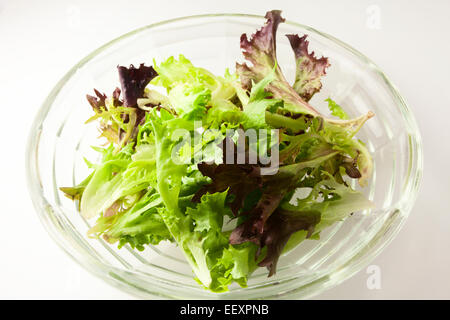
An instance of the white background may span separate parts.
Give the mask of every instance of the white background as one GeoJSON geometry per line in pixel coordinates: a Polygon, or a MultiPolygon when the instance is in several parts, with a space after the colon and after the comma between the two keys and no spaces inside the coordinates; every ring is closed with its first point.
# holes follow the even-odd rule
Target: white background
{"type": "Polygon", "coordinates": [[[424,142],[425,168],[421,192],[407,223],[398,236],[382,254],[371,263],[381,270],[381,289],[369,290],[366,283],[369,275],[366,268],[339,286],[317,297],[329,299],[385,299],[450,298],[450,129],[450,89],[449,84],[450,62],[450,1],[383,1],[379,0],[365,1],[251,1],[247,0],[205,1],[34,1],[0,0],[0,213],[0,298],[78,298],[94,299],[98,298],[121,299],[132,298],[91,275],[75,263],[53,243],[41,225],[29,199],[24,170],[24,150],[29,127],[40,105],[53,86],[67,70],[87,54],[107,41],[136,28],[162,20],[193,14],[231,12],[262,14],[271,9],[282,9],[285,17],[333,35],[366,54],[385,71],[406,99],[417,118],[424,142]]]}

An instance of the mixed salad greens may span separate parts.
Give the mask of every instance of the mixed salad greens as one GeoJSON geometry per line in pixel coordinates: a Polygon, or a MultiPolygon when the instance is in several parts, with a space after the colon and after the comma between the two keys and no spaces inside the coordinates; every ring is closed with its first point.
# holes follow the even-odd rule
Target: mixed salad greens
{"type": "Polygon", "coordinates": [[[372,158],[364,144],[354,136],[373,112],[351,119],[335,101],[327,99],[332,117],[323,116],[308,101],[322,88],[321,80],[329,66],[327,57],[318,58],[308,48],[307,36],[287,35],[295,55],[296,65],[295,81],[291,86],[283,74],[276,58],[276,33],[278,25],[284,21],[278,10],[266,13],[266,24],[249,38],[243,33],[240,42],[246,63],[236,63],[236,73],[232,74],[227,70],[223,78],[193,64],[182,55],[151,66],[118,67],[120,86],[109,97],[94,89],[95,96],[86,96],[95,113],[87,122],[98,121],[102,137],[108,141],[104,148],[94,147],[102,157],[96,164],[85,160],[93,172],[77,186],[61,188],[65,195],[77,201],[82,216],[87,219],[98,218],[88,233],[91,237],[101,237],[111,244],[128,245],[138,250],[167,241],[176,243],[193,269],[197,281],[208,290],[222,293],[233,281],[245,288],[249,277],[257,267],[267,267],[270,277],[276,272],[277,262],[283,253],[293,248],[306,238],[318,239],[322,230],[356,211],[369,208],[373,205],[360,193],[350,187],[350,179],[357,179],[361,186],[365,186],[372,172],[372,158]],[[249,133],[258,132],[256,141],[249,133]]]}

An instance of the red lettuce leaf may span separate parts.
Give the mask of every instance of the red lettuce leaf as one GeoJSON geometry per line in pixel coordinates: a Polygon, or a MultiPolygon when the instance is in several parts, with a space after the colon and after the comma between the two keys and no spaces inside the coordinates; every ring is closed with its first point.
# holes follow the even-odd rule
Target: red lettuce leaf
{"type": "Polygon", "coordinates": [[[238,244],[249,241],[262,245],[261,241],[265,228],[266,221],[278,207],[280,203],[289,193],[295,189],[298,183],[305,173],[304,170],[307,168],[315,168],[320,166],[323,162],[335,157],[338,152],[332,149],[328,149],[315,153],[313,157],[304,160],[291,165],[281,166],[276,174],[272,175],[267,175],[261,176],[263,184],[261,191],[261,197],[254,207],[249,211],[245,213],[249,218],[233,230],[230,237],[230,243],[234,244],[238,244]]]}
{"type": "Polygon", "coordinates": [[[223,150],[223,163],[218,165],[214,163],[201,162],[197,166],[200,172],[204,175],[212,179],[211,183],[202,187],[193,197],[193,202],[199,202],[202,196],[207,193],[223,192],[229,188],[228,194],[234,196],[234,200],[231,202],[230,207],[234,215],[237,216],[239,211],[243,206],[244,201],[247,196],[254,191],[262,187],[262,179],[259,165],[253,164],[248,164],[248,153],[246,156],[246,160],[244,164],[237,164],[237,148],[231,138],[227,137],[220,143],[223,150]],[[228,153],[233,156],[233,163],[227,163],[231,156],[226,157],[228,153]]]}
{"type": "Polygon", "coordinates": [[[275,72],[274,79],[267,85],[266,90],[273,94],[274,98],[283,100],[287,103],[291,105],[296,113],[307,114],[315,116],[320,115],[315,109],[300,97],[287,81],[281,70],[276,57],[276,34],[279,23],[286,21],[281,16],[281,11],[277,10],[266,12],[266,24],[248,39],[246,34],[242,34],[240,43],[243,54],[249,64],[245,63],[241,64],[237,63],[236,68],[237,74],[239,75],[242,86],[246,89],[250,89],[252,83],[257,83],[263,79],[272,72],[275,72]]]}
{"type": "MultiPolygon", "coordinates": [[[[86,97],[89,103],[95,112],[100,113],[102,108],[106,108],[106,101],[107,97],[105,93],[101,93],[96,89],[94,89],[95,96],[94,96],[87,94],[86,97]]],[[[121,90],[117,87],[113,92],[111,96],[113,100],[113,105],[115,106],[119,106],[123,105],[123,101],[120,100],[120,96],[121,90]]]]}
{"type": "Polygon", "coordinates": [[[266,222],[272,214],[276,210],[280,203],[293,186],[299,176],[287,174],[283,172],[278,172],[277,174],[261,176],[263,184],[260,189],[261,195],[255,206],[241,215],[248,216],[247,220],[236,227],[232,232],[230,236],[230,244],[240,244],[249,241],[254,243],[262,247],[261,238],[264,232],[266,222]]]}
{"type": "Polygon", "coordinates": [[[291,235],[297,231],[304,230],[308,232],[306,237],[308,238],[313,234],[315,226],[320,222],[321,214],[319,211],[313,211],[300,213],[298,212],[290,212],[282,210],[278,210],[267,220],[260,244],[261,248],[265,246],[267,249],[265,257],[258,265],[262,267],[266,267],[269,271],[269,277],[275,274],[278,260],[283,250],[291,235]]]}
{"type": "MultiPolygon", "coordinates": [[[[244,57],[254,66],[250,67],[246,64],[241,64],[237,63],[236,66],[242,85],[248,90],[251,86],[253,81],[256,83],[262,80],[266,75],[270,73],[276,64],[276,32],[279,24],[285,21],[285,19],[281,17],[281,11],[277,10],[273,10],[266,13],[265,17],[267,20],[265,25],[248,39],[246,34],[242,34],[240,40],[241,47],[244,57]]],[[[282,76],[280,68],[278,66],[276,71],[279,71],[281,76],[282,76]]]]}
{"type": "Polygon", "coordinates": [[[129,68],[122,66],[118,66],[119,78],[123,94],[124,106],[129,107],[136,106],[138,99],[143,97],[145,88],[152,79],[157,76],[157,73],[152,66],[146,66],[142,63],[139,68],[135,68],[132,64],[129,68]]]}
{"type": "Polygon", "coordinates": [[[326,68],[330,65],[327,57],[317,58],[313,52],[309,53],[308,50],[309,41],[306,41],[307,35],[300,37],[295,34],[290,34],[286,35],[289,40],[295,55],[296,63],[296,72],[295,81],[293,85],[294,90],[300,95],[300,97],[306,101],[310,100],[312,96],[320,90],[322,86],[320,78],[326,74],[326,68]]]}
{"type": "Polygon", "coordinates": [[[94,89],[95,96],[93,96],[88,94],[87,93],[86,98],[91,106],[95,112],[99,112],[101,111],[101,107],[105,107],[105,102],[107,97],[106,95],[101,93],[96,89],[94,89]]]}

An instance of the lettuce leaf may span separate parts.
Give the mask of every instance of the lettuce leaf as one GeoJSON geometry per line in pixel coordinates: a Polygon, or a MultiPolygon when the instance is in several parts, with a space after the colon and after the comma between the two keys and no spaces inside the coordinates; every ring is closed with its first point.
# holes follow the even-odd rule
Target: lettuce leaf
{"type": "Polygon", "coordinates": [[[246,63],[240,64],[236,63],[236,70],[240,78],[242,84],[246,89],[250,89],[252,82],[257,83],[263,79],[274,70],[275,75],[273,80],[266,87],[268,91],[272,93],[275,98],[283,100],[287,106],[289,110],[299,113],[311,115],[319,115],[319,113],[310,105],[302,99],[286,80],[277,62],[276,53],[276,32],[279,24],[284,21],[279,10],[267,11],[266,18],[267,20],[265,25],[248,39],[246,34],[241,35],[241,46],[243,54],[247,61],[251,63],[251,67],[246,63]]]}
{"type": "Polygon", "coordinates": [[[265,230],[267,228],[266,223],[278,207],[281,202],[285,197],[289,197],[290,192],[294,189],[298,182],[303,176],[306,168],[318,168],[323,162],[336,156],[337,152],[330,150],[326,155],[319,154],[314,158],[310,160],[298,162],[294,164],[280,167],[278,172],[274,175],[268,175],[262,177],[263,182],[261,190],[261,196],[254,206],[254,207],[244,214],[248,219],[234,229],[230,236],[230,243],[234,244],[238,244],[250,241],[255,243],[262,248],[265,244],[263,240],[265,230]]]}
{"type": "Polygon", "coordinates": [[[330,65],[328,62],[328,58],[324,57],[318,59],[315,57],[314,52],[309,53],[308,48],[309,42],[306,40],[307,36],[300,37],[295,34],[291,34],[287,35],[295,55],[296,63],[296,70],[295,81],[292,88],[297,92],[304,101],[309,101],[315,93],[317,93],[322,88],[321,79],[326,73],[326,68],[330,65]]]}
{"type": "Polygon", "coordinates": [[[328,107],[331,112],[332,115],[344,120],[350,119],[349,118],[347,114],[340,105],[338,105],[335,101],[330,98],[328,98],[324,101],[328,102],[328,107]]]}
{"type": "Polygon", "coordinates": [[[328,173],[324,173],[326,179],[319,182],[312,188],[310,193],[305,199],[294,199],[297,203],[294,205],[287,201],[281,204],[276,214],[272,215],[267,222],[261,241],[263,246],[267,246],[267,253],[263,260],[258,265],[269,268],[269,277],[275,273],[278,259],[283,252],[290,249],[295,246],[304,239],[317,235],[325,228],[335,223],[343,220],[355,211],[368,209],[373,207],[373,203],[366,199],[365,196],[345,185],[337,183],[328,173]],[[295,237],[289,242],[292,235],[300,230],[304,230],[295,237]]]}
{"type": "Polygon", "coordinates": [[[147,85],[157,74],[152,66],[146,66],[143,64],[139,64],[141,65],[137,68],[132,65],[130,67],[118,66],[119,79],[121,84],[123,95],[124,102],[124,106],[129,107],[133,107],[137,105],[137,99],[143,97],[145,89],[147,85]]]}
{"type": "Polygon", "coordinates": [[[230,105],[229,100],[235,95],[236,91],[230,82],[223,78],[215,75],[202,68],[196,67],[183,55],[179,55],[178,60],[173,57],[170,57],[155,67],[159,75],[151,82],[155,85],[163,86],[167,90],[169,99],[171,103],[178,115],[192,117],[198,119],[206,113],[206,106],[223,108],[226,105],[230,105]]]}
{"type": "Polygon", "coordinates": [[[88,234],[97,237],[102,235],[110,244],[119,241],[119,248],[128,243],[131,247],[143,251],[146,244],[157,244],[163,240],[173,240],[167,228],[159,214],[157,209],[162,206],[162,200],[152,187],[145,194],[130,207],[120,212],[116,212],[111,216],[102,215],[97,221],[95,225],[89,230],[88,234]]]}
{"type": "MultiPolygon", "coordinates": [[[[294,35],[288,35],[295,53],[297,62],[296,81],[294,85],[296,89],[289,84],[282,72],[276,57],[276,33],[279,24],[285,21],[281,16],[281,11],[277,10],[266,12],[266,24],[249,38],[244,33],[241,37],[241,48],[244,56],[248,63],[236,64],[236,71],[241,81],[242,86],[248,90],[251,88],[252,83],[257,83],[263,79],[273,70],[275,70],[275,77],[266,88],[268,92],[272,93],[273,97],[284,101],[283,112],[297,116],[322,117],[328,122],[339,126],[348,127],[357,126],[361,118],[345,120],[337,120],[325,117],[307,102],[321,87],[320,79],[325,73],[325,69],[329,66],[327,58],[316,59],[313,53],[309,54],[307,50],[308,43],[305,37],[301,38],[294,35]]],[[[371,118],[374,114],[370,112],[365,117],[371,118]]]]}
{"type": "Polygon", "coordinates": [[[267,127],[266,116],[268,108],[271,111],[277,110],[278,106],[282,105],[282,101],[277,99],[266,99],[271,96],[265,89],[275,78],[274,70],[266,76],[266,77],[256,84],[252,86],[249,98],[248,103],[243,106],[243,115],[242,126],[246,129],[250,128],[257,129],[267,127]]]}
{"type": "Polygon", "coordinates": [[[103,163],[98,166],[90,179],[83,192],[80,206],[81,214],[87,219],[94,217],[102,213],[115,203],[116,201],[145,189],[155,182],[155,163],[150,161],[132,161],[130,153],[132,145],[130,145],[116,154],[110,149],[105,151],[103,158],[103,163]]]}

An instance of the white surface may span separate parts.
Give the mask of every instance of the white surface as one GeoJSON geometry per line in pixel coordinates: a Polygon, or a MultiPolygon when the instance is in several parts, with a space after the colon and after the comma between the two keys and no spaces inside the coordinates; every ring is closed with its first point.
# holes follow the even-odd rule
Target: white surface
{"type": "Polygon", "coordinates": [[[381,273],[381,289],[367,289],[368,274],[365,269],[341,285],[323,294],[318,298],[337,299],[383,299],[450,298],[450,169],[448,163],[450,156],[450,95],[449,82],[450,62],[449,21],[450,1],[247,1],[77,1],[0,1],[0,103],[1,113],[0,202],[1,208],[0,255],[0,298],[97,298],[120,299],[132,298],[91,275],[75,263],[53,243],[41,225],[28,197],[24,169],[24,148],[30,124],[41,103],[59,78],[80,59],[107,41],[135,28],[174,17],[204,13],[237,12],[262,14],[271,9],[283,9],[285,18],[306,24],[333,35],[366,54],[385,71],[406,99],[417,118],[423,137],[425,156],[425,171],[420,195],[408,221],[398,237],[372,264],[378,266],[381,273]]]}

